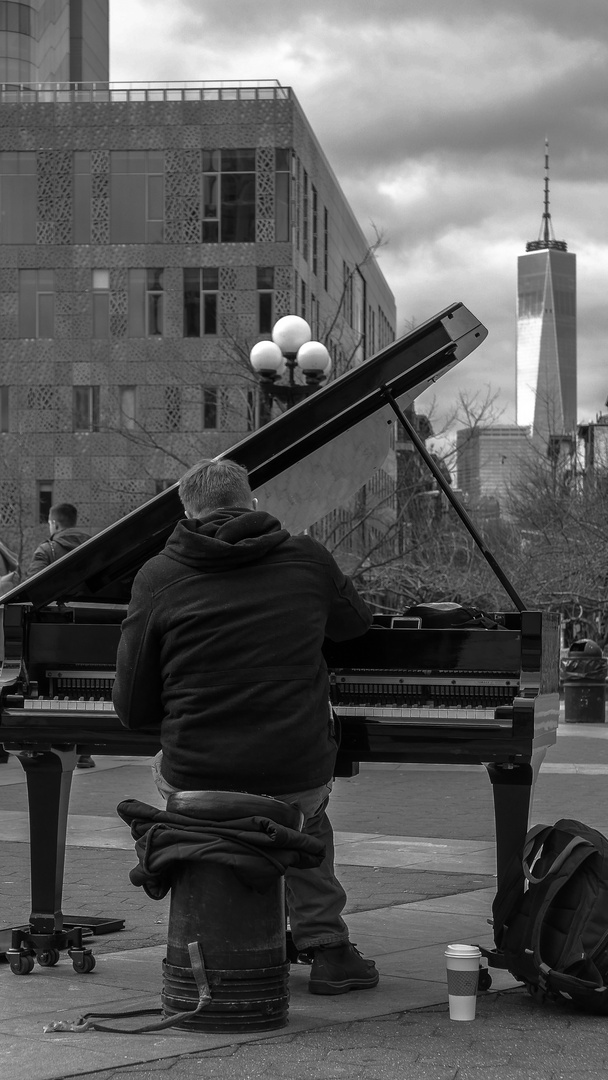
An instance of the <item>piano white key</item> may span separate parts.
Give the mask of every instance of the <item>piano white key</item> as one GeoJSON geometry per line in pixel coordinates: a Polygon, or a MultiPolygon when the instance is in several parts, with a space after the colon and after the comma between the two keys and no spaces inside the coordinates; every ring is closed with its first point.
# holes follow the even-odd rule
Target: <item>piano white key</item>
{"type": "MultiPolygon", "coordinates": [[[[421,720],[426,723],[459,723],[470,722],[482,723],[489,722],[496,723],[494,708],[441,708],[430,706],[393,707],[367,706],[342,706],[338,705],[333,707],[339,717],[358,717],[372,719],[387,722],[412,721],[421,720]]],[[[503,721],[501,726],[509,726],[503,721]]]]}
{"type": "Polygon", "coordinates": [[[53,699],[40,697],[35,699],[25,698],[23,707],[25,710],[36,711],[50,711],[64,713],[90,713],[90,712],[115,714],[113,703],[102,699],[53,699]]]}

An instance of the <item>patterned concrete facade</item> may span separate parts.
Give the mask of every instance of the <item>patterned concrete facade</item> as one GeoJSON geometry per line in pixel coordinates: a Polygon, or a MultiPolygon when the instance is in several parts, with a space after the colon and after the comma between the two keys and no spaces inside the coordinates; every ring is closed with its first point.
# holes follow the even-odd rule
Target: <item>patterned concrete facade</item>
{"type": "Polygon", "coordinates": [[[268,83],[225,87],[167,86],[10,90],[0,92],[0,537],[26,556],[43,535],[48,502],[69,501],[79,508],[79,524],[94,533],[173,482],[193,461],[231,446],[257,423],[257,384],[248,362],[249,350],[284,313],[303,315],[330,350],[336,373],[372,354],[395,337],[395,301],[292,90],[268,83]],[[252,204],[244,208],[251,234],[244,240],[222,241],[222,213],[243,232],[228,193],[241,184],[235,200],[246,202],[247,177],[241,172],[236,180],[211,161],[237,162],[254,159],[252,204]],[[199,336],[186,332],[186,270],[201,277],[199,336]],[[205,201],[220,183],[227,196],[218,210],[205,201]],[[209,239],[210,215],[219,217],[219,239],[209,239]],[[143,242],[119,242],[122,228],[126,237],[142,228],[143,242]],[[212,313],[212,332],[203,332],[203,313],[212,313]],[[220,169],[205,189],[204,169],[220,169]]]}

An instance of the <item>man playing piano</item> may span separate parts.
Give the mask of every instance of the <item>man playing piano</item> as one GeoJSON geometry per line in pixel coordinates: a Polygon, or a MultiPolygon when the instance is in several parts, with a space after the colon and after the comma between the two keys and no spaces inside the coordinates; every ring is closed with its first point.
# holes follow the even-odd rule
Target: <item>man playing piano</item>
{"type": "Polygon", "coordinates": [[[118,651],[113,701],[122,724],[133,729],[159,725],[162,750],[155,762],[156,783],[163,797],[180,790],[233,790],[268,795],[298,806],[304,814],[304,829],[324,842],[326,857],[318,869],[289,869],[285,876],[292,937],[296,949],[313,953],[309,987],[312,994],[337,994],[376,986],[379,978],[374,962],[363,958],[349,940],[348,929],[341,916],[346,897],[333,868],[333,832],[326,813],[337,749],[329,702],[328,672],[321,652],[325,636],[337,642],[362,635],[371,625],[372,614],[326,549],[308,536],[291,536],[273,516],[257,509],[244,468],[228,460],[204,460],[186,473],[178,488],[187,518],[178,523],[163,551],[145,564],[136,576],[118,651]]]}

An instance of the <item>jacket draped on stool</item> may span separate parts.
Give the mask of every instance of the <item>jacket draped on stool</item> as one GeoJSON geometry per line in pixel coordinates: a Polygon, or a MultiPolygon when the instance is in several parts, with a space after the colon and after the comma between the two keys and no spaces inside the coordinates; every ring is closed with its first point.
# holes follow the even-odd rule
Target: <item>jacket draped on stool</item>
{"type": "Polygon", "coordinates": [[[193,816],[158,808],[135,799],[126,799],[117,806],[117,814],[130,826],[139,862],[129,873],[132,884],[143,889],[151,898],[160,900],[166,896],[171,887],[173,867],[176,862],[210,860],[231,869],[241,882],[256,892],[263,892],[290,867],[311,868],[320,865],[325,855],[324,845],[313,837],[260,815],[246,816],[223,820],[193,816]]]}

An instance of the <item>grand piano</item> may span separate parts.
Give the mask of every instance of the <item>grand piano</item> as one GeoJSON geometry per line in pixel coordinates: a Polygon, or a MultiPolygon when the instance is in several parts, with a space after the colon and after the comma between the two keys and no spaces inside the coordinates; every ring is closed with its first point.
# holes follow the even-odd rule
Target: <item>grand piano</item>
{"type": "MultiPolygon", "coordinates": [[[[499,578],[511,603],[506,611],[491,613],[491,626],[434,629],[407,618],[378,616],[367,634],[353,642],[326,645],[333,706],[342,727],[336,775],[354,775],[361,762],[484,764],[491,780],[495,810],[498,882],[513,854],[521,848],[528,825],[534,780],[547,747],[555,741],[558,718],[558,629],[556,615],[528,609],[495,560],[407,418],[407,405],[445,372],[468,356],[486,337],[487,330],[465,306],[457,302],[221,454],[245,466],[261,506],[278,516],[292,532],[301,531],[352,496],[385,460],[395,419],[402,425],[499,578]]],[[[144,561],[159,551],[183,513],[176,484],[5,595],[0,606],[0,744],[18,756],[26,775],[30,825],[31,912],[27,923],[10,929],[6,953],[13,973],[26,975],[37,961],[51,967],[67,949],[76,971],[85,972],[95,966],[87,935],[120,928],[120,921],[62,913],[62,892],[70,785],[78,753],[151,756],[159,748],[158,730],[131,732],[120,725],[111,702],[117,647],[134,576],[144,561]]]]}

